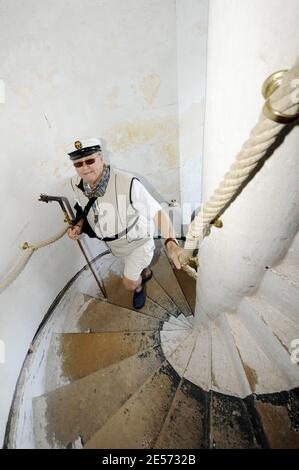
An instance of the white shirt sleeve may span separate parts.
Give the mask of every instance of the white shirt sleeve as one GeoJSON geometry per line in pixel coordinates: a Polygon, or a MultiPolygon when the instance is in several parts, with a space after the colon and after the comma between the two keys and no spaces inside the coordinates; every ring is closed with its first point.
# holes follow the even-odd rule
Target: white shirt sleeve
{"type": "Polygon", "coordinates": [[[132,184],[131,193],[132,204],[135,209],[142,215],[148,219],[153,219],[158,211],[162,209],[161,205],[156,201],[139,180],[134,179],[132,184]]]}

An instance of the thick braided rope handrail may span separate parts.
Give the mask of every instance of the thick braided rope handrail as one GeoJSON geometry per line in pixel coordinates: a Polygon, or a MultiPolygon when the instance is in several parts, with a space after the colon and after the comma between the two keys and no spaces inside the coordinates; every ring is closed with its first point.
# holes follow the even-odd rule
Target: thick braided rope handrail
{"type": "MultiPolygon", "coordinates": [[[[184,248],[179,257],[182,266],[190,275],[190,269],[186,270],[185,268],[193,252],[199,245],[207,233],[211,222],[215,220],[219,214],[234,197],[244,182],[252,172],[274,142],[282,129],[285,125],[269,119],[262,113],[257,124],[251,132],[249,139],[245,142],[233,163],[216,190],[189,226],[184,248]]],[[[283,78],[280,86],[271,96],[271,106],[281,113],[286,113],[290,115],[298,113],[299,109],[299,56],[292,69],[286,72],[283,78]]],[[[196,277],[195,270],[193,270],[192,277],[196,277]]]]}
{"type": "Polygon", "coordinates": [[[0,282],[0,290],[3,290],[9,286],[16,278],[22,270],[29,260],[34,251],[36,251],[40,248],[44,247],[53,243],[63,237],[68,229],[69,225],[64,227],[56,234],[52,237],[48,239],[39,242],[35,244],[31,244],[26,241],[22,246],[22,250],[26,250],[25,254],[21,256],[17,264],[13,270],[0,282]]]}

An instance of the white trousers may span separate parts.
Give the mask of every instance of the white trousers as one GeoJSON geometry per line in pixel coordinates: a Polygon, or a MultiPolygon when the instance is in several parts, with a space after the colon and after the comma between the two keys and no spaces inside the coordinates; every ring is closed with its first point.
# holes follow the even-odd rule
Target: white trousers
{"type": "Polygon", "coordinates": [[[152,260],[154,252],[155,247],[154,240],[150,237],[149,241],[134,250],[129,254],[127,256],[123,257],[125,265],[124,268],[124,276],[129,279],[133,281],[137,281],[138,280],[143,269],[149,265],[152,260]]]}

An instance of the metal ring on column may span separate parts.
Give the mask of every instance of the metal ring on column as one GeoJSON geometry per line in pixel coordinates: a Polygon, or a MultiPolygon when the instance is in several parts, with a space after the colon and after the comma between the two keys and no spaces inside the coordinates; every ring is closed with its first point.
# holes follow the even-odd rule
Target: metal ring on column
{"type": "Polygon", "coordinates": [[[264,115],[269,119],[278,123],[285,124],[290,124],[296,121],[299,117],[299,113],[298,113],[291,115],[279,112],[279,111],[273,109],[269,101],[268,99],[264,105],[263,110],[264,115]]]}
{"type": "Polygon", "coordinates": [[[299,113],[291,115],[280,112],[272,108],[269,98],[276,90],[281,84],[283,77],[288,70],[281,70],[274,73],[267,78],[264,83],[262,89],[262,93],[265,99],[267,100],[264,105],[263,110],[263,114],[269,119],[282,124],[290,124],[296,121],[299,117],[299,113]]]}

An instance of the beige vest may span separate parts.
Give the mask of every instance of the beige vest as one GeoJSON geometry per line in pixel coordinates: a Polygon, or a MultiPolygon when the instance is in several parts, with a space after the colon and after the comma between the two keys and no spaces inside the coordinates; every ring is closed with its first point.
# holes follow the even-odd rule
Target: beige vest
{"type": "MultiPolygon", "coordinates": [[[[131,193],[132,183],[134,179],[133,175],[111,167],[109,181],[104,195],[97,198],[87,217],[88,222],[99,239],[113,238],[117,235],[121,235],[122,240],[126,239],[128,243],[139,241],[138,245],[146,242],[151,236],[149,226],[149,221],[143,216],[138,214],[131,201],[131,193]]],[[[72,178],[71,182],[78,204],[84,209],[89,200],[78,186],[81,180],[80,176],[76,176],[72,178]]],[[[117,244],[117,239],[112,244],[117,244]]]]}

